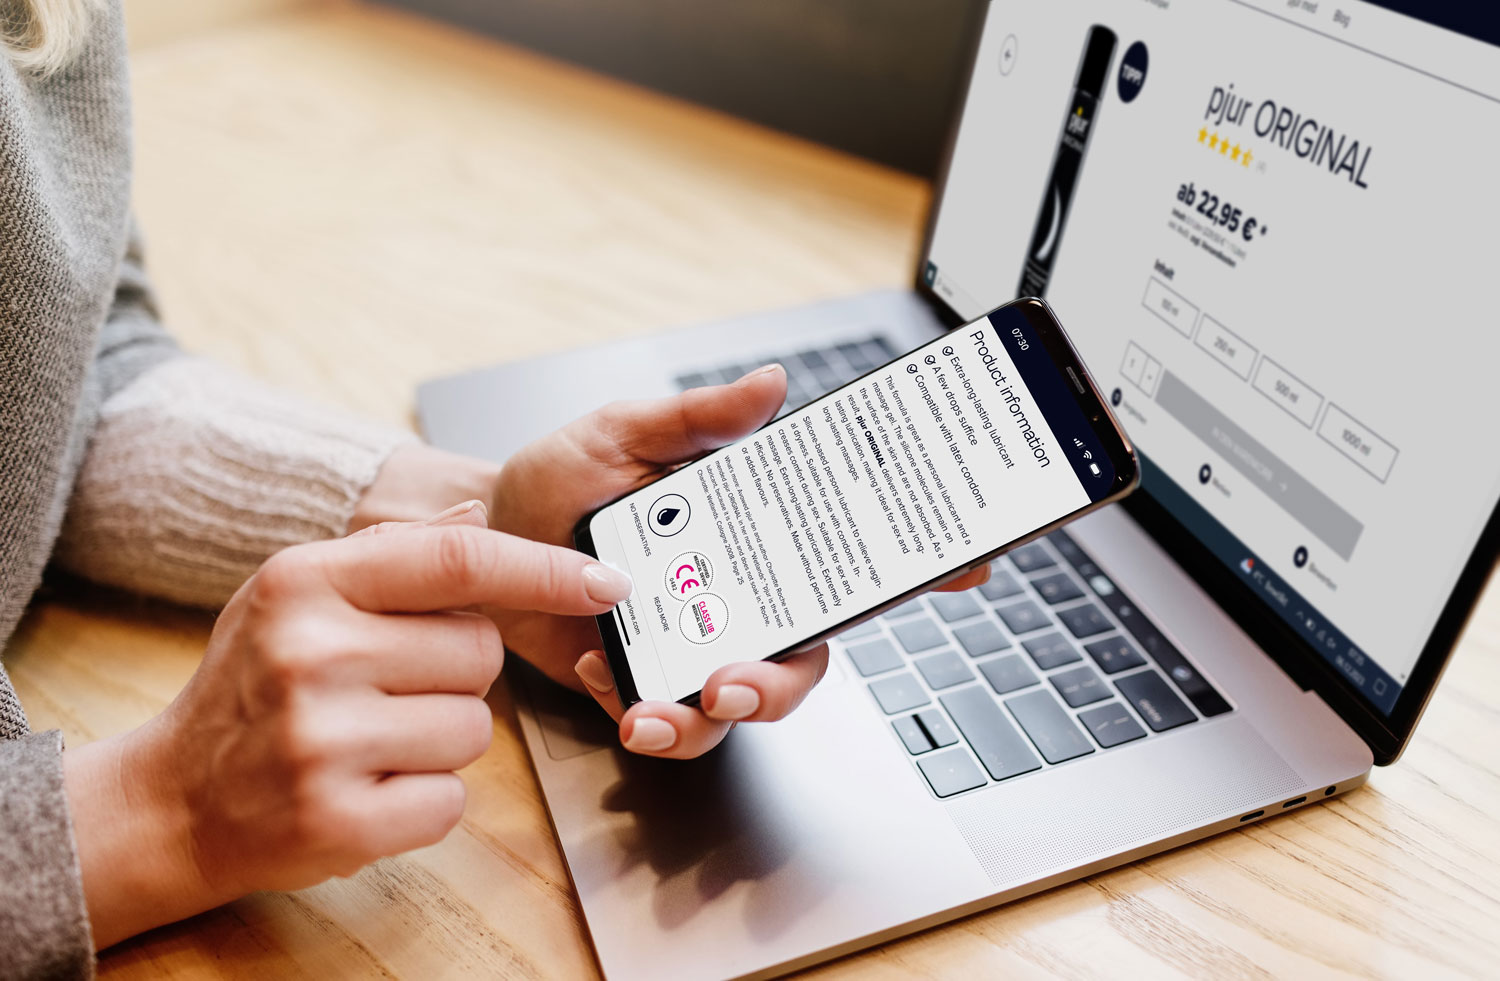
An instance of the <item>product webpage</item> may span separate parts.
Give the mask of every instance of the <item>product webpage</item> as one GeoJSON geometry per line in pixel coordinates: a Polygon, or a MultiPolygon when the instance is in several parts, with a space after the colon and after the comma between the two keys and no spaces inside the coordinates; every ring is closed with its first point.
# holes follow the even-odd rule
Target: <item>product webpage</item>
{"type": "Polygon", "coordinates": [[[1115,475],[1101,444],[1025,316],[1010,308],[950,332],[916,351],[605,508],[590,523],[599,558],[631,573],[636,592],[614,612],[631,672],[641,698],[679,700],[697,692],[717,667],[787,651],[913,589],[935,580],[1107,494],[1115,475]]]}
{"type": "Polygon", "coordinates": [[[1500,458],[1477,436],[1495,416],[1493,376],[1500,339],[1492,327],[1496,133],[1500,133],[1500,49],[1369,4],[1304,0],[1150,0],[1056,3],[995,0],[989,12],[929,256],[927,280],[960,314],[969,315],[1023,291],[1044,291],[1145,457],[1146,488],[1173,508],[1247,583],[1376,706],[1390,711],[1500,494],[1500,458]]]}

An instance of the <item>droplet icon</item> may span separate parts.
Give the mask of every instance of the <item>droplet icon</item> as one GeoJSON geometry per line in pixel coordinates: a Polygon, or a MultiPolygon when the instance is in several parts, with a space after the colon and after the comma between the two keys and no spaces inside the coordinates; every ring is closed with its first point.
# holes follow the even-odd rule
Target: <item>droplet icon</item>
{"type": "Polygon", "coordinates": [[[650,530],[659,536],[668,537],[678,534],[685,528],[689,520],[690,506],[686,498],[679,494],[667,494],[656,499],[647,513],[650,530]]]}

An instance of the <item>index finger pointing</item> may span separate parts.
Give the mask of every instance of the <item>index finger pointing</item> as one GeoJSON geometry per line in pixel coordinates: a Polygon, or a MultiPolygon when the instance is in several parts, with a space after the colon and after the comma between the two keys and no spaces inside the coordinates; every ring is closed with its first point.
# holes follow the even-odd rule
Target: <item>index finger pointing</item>
{"type": "Polygon", "coordinates": [[[321,564],[331,585],[353,605],[372,612],[422,612],[486,605],[567,615],[589,615],[604,613],[631,593],[630,578],[575,550],[544,544],[508,534],[464,525],[414,528],[403,534],[356,537],[319,545],[321,564]]]}

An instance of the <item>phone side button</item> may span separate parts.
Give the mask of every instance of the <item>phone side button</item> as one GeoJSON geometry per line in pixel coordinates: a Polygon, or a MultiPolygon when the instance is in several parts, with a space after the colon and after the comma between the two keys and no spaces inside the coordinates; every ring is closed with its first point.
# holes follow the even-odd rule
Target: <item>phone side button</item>
{"type": "Polygon", "coordinates": [[[941,798],[950,796],[982,786],[986,783],[985,778],[968,753],[961,747],[921,757],[917,763],[931,786],[935,795],[941,798]]]}

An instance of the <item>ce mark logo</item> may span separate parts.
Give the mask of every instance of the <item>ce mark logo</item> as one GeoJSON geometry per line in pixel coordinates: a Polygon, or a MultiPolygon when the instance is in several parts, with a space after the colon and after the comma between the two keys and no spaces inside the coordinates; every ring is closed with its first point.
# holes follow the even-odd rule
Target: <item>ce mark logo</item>
{"type": "Polygon", "coordinates": [[[712,562],[700,553],[691,551],[682,553],[672,560],[665,571],[664,584],[668,593],[680,600],[684,600],[697,591],[708,588],[715,578],[712,562]]]}

